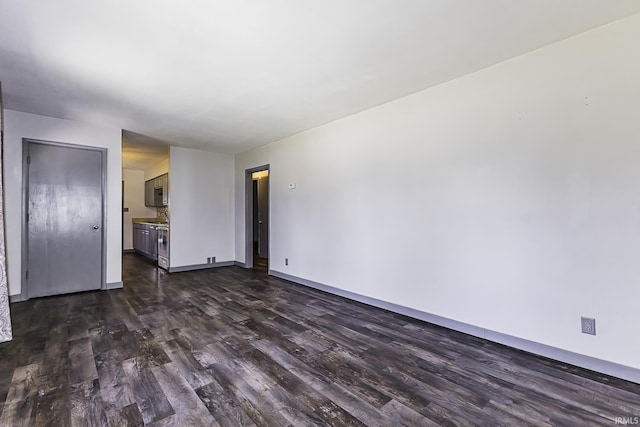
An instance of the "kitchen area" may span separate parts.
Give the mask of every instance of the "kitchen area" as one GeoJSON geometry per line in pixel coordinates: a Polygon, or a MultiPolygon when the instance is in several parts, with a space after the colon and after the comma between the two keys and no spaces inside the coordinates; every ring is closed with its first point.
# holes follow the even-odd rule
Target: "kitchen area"
{"type": "Polygon", "coordinates": [[[123,235],[122,239],[123,247],[123,252],[134,252],[147,259],[161,268],[168,271],[169,265],[169,151],[167,146],[153,142],[149,143],[149,138],[129,132],[123,132],[123,148],[122,155],[123,161],[122,178],[123,208],[122,221],[123,235]]]}
{"type": "Polygon", "coordinates": [[[139,134],[123,130],[122,147],[122,251],[129,257],[155,265],[161,273],[166,271],[171,273],[235,265],[234,176],[234,156],[172,146],[139,134]]]}
{"type": "Polygon", "coordinates": [[[132,238],[133,250],[137,253],[157,263],[158,267],[168,270],[169,266],[169,224],[168,203],[169,181],[168,172],[146,181],[145,180],[144,200],[145,206],[151,208],[156,208],[156,218],[132,218],[132,227],[133,233],[132,238]]]}

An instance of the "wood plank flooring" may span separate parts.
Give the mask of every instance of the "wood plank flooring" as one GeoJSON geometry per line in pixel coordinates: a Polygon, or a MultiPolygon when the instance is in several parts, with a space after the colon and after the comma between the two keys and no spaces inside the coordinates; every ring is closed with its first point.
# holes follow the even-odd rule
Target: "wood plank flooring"
{"type": "Polygon", "coordinates": [[[616,418],[640,417],[640,385],[624,381],[543,358],[270,277],[261,272],[234,267],[168,274],[133,253],[124,255],[124,289],[36,299],[11,305],[15,340],[0,344],[0,426],[295,426],[318,425],[349,426],[469,426],[574,426],[616,425],[616,418]]]}

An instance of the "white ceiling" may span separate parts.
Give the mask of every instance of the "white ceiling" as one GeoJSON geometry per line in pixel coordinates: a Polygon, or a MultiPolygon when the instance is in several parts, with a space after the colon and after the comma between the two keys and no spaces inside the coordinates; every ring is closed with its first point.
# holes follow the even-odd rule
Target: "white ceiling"
{"type": "Polygon", "coordinates": [[[327,122],[403,96],[471,72],[640,11],[640,0],[232,0],[120,0],[98,1],[74,0],[0,0],[0,70],[5,108],[121,128],[130,131],[128,145],[146,146],[157,142],[227,153],[241,152],[327,122]]]}
{"type": "Polygon", "coordinates": [[[169,158],[169,147],[167,143],[163,141],[159,141],[147,136],[133,132],[124,130],[122,134],[122,168],[128,169],[144,170],[169,158]]]}

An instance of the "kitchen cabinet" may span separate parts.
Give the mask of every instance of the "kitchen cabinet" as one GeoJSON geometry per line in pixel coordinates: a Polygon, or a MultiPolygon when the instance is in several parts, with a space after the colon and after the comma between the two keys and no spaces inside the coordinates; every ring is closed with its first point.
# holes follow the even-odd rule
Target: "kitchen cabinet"
{"type": "Polygon", "coordinates": [[[142,255],[147,256],[148,252],[148,232],[146,224],[134,223],[133,226],[133,242],[134,250],[142,255]]]}
{"type": "Polygon", "coordinates": [[[135,223],[133,225],[133,247],[135,251],[139,251],[141,247],[140,235],[140,231],[139,224],[135,223]]]}
{"type": "Polygon", "coordinates": [[[141,223],[137,223],[133,222],[133,246],[135,251],[144,256],[153,260],[157,260],[157,226],[151,224],[141,223]]]}
{"type": "Polygon", "coordinates": [[[153,198],[153,188],[152,184],[153,180],[150,180],[145,182],[145,206],[150,207],[154,206],[153,203],[154,203],[153,198]]]}
{"type": "Polygon", "coordinates": [[[169,183],[168,174],[166,173],[145,182],[145,206],[150,207],[162,207],[168,205],[168,199],[169,183]]]}
{"type": "Polygon", "coordinates": [[[149,233],[148,235],[149,239],[147,245],[149,256],[152,260],[157,261],[157,251],[158,247],[157,242],[157,226],[149,226],[149,233]]]}

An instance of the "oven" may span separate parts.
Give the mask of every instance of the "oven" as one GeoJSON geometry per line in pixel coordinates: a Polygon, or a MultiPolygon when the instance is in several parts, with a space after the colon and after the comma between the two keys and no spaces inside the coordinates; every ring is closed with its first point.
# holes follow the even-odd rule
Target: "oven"
{"type": "Polygon", "coordinates": [[[158,266],[168,271],[169,267],[169,229],[168,225],[159,225],[157,229],[157,247],[158,245],[157,254],[158,266]]]}

